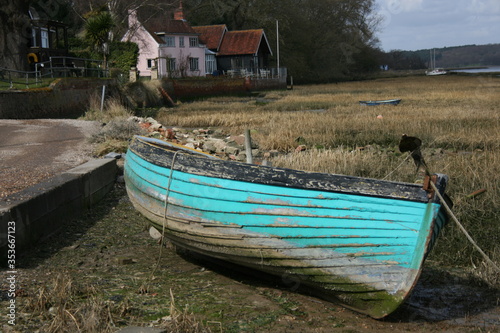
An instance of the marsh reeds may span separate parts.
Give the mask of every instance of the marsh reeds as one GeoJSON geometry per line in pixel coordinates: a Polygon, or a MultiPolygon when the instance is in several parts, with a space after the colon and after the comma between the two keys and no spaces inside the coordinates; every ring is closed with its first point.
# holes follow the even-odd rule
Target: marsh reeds
{"type": "MultiPolygon", "coordinates": [[[[109,300],[93,285],[79,283],[68,273],[62,272],[50,280],[47,284],[40,287],[32,295],[26,295],[23,311],[30,313],[29,322],[26,326],[37,327],[37,331],[52,333],[103,333],[116,331],[118,321],[122,326],[126,321],[134,322],[135,318],[129,314],[134,310],[127,301],[117,304],[109,300]]],[[[170,305],[165,305],[169,314],[157,322],[171,333],[208,333],[212,330],[189,311],[187,306],[181,309],[176,305],[173,293],[170,289],[170,305]]]]}
{"type": "MultiPolygon", "coordinates": [[[[480,246],[496,264],[500,264],[500,199],[500,91],[500,77],[450,75],[441,77],[420,76],[399,78],[388,78],[369,81],[306,86],[296,86],[292,91],[273,91],[256,97],[216,97],[181,105],[172,112],[160,113],[157,118],[163,125],[183,127],[221,127],[232,134],[242,134],[246,128],[252,129],[252,137],[263,150],[278,150],[284,153],[273,160],[274,166],[402,181],[415,181],[415,169],[412,161],[398,151],[397,146],[403,133],[422,139],[424,156],[431,171],[448,174],[451,180],[447,191],[455,203],[454,212],[480,246]],[[358,100],[402,98],[402,103],[397,106],[360,107],[358,100]],[[487,189],[482,195],[467,199],[467,194],[482,188],[487,189]],[[293,153],[299,144],[308,147],[305,151],[293,153]]],[[[445,230],[431,257],[439,265],[465,266],[489,283],[498,285],[498,275],[491,271],[456,227],[450,224],[445,230]]]]}
{"type": "Polygon", "coordinates": [[[87,332],[92,333],[109,332],[113,331],[113,321],[109,303],[107,303],[97,297],[97,291],[92,285],[81,285],[77,283],[66,273],[61,273],[52,279],[49,284],[41,286],[34,294],[27,297],[24,311],[31,313],[31,321],[35,323],[38,322],[41,324],[40,330],[44,332],[87,332]]]}

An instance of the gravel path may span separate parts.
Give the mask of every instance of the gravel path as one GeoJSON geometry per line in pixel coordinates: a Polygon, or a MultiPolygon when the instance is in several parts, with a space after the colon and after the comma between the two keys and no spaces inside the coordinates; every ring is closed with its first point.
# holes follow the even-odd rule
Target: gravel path
{"type": "Polygon", "coordinates": [[[62,172],[84,163],[92,158],[92,145],[88,142],[88,138],[99,130],[100,122],[66,119],[46,119],[42,120],[0,120],[0,202],[8,200],[8,196],[62,172]]]}

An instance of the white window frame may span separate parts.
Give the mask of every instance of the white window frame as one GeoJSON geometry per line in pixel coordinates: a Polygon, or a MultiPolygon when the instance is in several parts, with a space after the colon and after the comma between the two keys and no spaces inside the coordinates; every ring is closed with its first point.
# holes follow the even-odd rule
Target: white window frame
{"type": "Polygon", "coordinates": [[[199,45],[198,37],[189,37],[189,47],[198,47],[199,45]]]}
{"type": "Polygon", "coordinates": [[[185,40],[183,36],[180,36],[179,39],[179,46],[180,48],[184,48],[185,46],[184,40],[185,42],[185,40]]]}
{"type": "Polygon", "coordinates": [[[175,37],[173,36],[165,36],[164,39],[165,43],[167,47],[175,47],[175,37]]]}
{"type": "Polygon", "coordinates": [[[40,28],[41,44],[41,48],[49,48],[50,44],[49,43],[49,32],[47,29],[43,28],[41,30],[40,28]]]}
{"type": "Polygon", "coordinates": [[[205,58],[206,74],[212,74],[216,69],[217,71],[217,66],[215,56],[212,54],[207,54],[206,53],[205,58]]]}

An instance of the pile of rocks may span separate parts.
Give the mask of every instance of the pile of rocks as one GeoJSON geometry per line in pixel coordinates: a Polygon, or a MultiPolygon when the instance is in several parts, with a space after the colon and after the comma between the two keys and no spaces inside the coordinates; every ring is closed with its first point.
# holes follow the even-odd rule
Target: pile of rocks
{"type": "MultiPolygon", "coordinates": [[[[247,158],[245,146],[245,138],[243,134],[235,136],[226,134],[220,129],[191,129],[171,127],[166,127],[151,117],[144,118],[138,117],[130,117],[129,120],[138,123],[139,127],[147,131],[149,136],[168,141],[181,144],[185,146],[215,155],[222,158],[245,162],[247,158]]],[[[258,164],[263,160],[277,155],[279,151],[268,151],[264,152],[260,150],[256,142],[252,141],[251,145],[252,149],[252,156],[258,164]]]]}

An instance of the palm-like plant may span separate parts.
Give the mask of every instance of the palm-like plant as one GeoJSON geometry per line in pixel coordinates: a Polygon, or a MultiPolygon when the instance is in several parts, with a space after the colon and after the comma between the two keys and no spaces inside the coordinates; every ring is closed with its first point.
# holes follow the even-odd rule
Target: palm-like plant
{"type": "Polygon", "coordinates": [[[109,43],[111,40],[111,31],[115,24],[113,18],[109,12],[101,12],[96,15],[89,18],[86,23],[85,28],[85,37],[91,44],[95,46],[98,52],[102,53],[104,62],[103,65],[105,69],[107,66],[107,54],[109,54],[109,43]]]}

